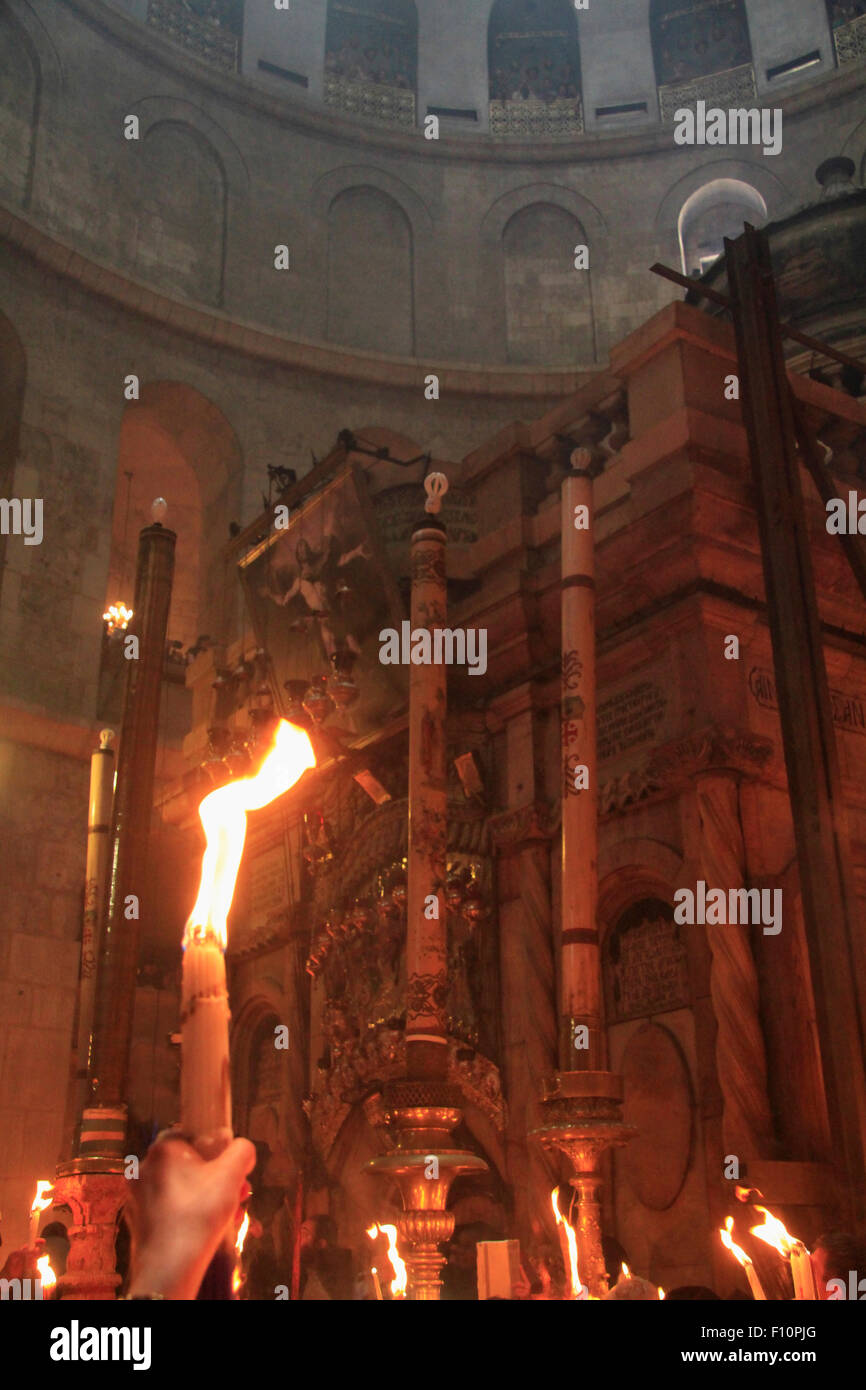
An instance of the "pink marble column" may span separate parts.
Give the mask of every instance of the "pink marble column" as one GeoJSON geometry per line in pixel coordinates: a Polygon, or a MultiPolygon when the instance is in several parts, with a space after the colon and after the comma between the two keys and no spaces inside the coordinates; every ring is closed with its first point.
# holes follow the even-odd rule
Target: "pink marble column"
{"type": "Polygon", "coordinates": [[[604,1067],[605,1050],[601,1024],[601,984],[597,913],[597,785],[594,556],[592,483],[589,452],[580,448],[571,455],[572,470],[564,480],[562,490],[562,687],[561,691],[562,771],[562,888],[560,1060],[562,1071],[598,1070],[604,1067]]]}
{"type": "MultiPolygon", "coordinates": [[[[447,931],[443,890],[446,878],[447,834],[446,743],[446,668],[432,660],[409,666],[409,806],[407,918],[407,1072],[410,1079],[445,1079],[447,1072],[447,931]]],[[[436,517],[429,515],[414,528],[411,553],[411,627],[414,634],[423,628],[432,634],[436,627],[446,624],[445,527],[436,517]]]]}

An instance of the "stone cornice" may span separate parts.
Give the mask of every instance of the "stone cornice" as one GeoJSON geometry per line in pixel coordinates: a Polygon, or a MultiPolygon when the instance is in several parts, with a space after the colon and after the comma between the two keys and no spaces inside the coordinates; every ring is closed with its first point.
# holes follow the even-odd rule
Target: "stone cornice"
{"type": "MultiPolygon", "coordinates": [[[[237,75],[224,75],[195,59],[151,29],[118,12],[102,0],[63,0],[64,4],[95,29],[176,75],[187,85],[198,84],[226,102],[298,130],[329,138],[354,148],[368,148],[412,154],[428,160],[509,164],[570,164],[675,151],[671,129],[658,126],[628,134],[586,134],[574,140],[503,143],[487,135],[424,140],[420,128],[410,134],[336,116],[325,108],[306,106],[270,94],[248,78],[237,75]]],[[[803,88],[786,93],[772,93],[773,104],[782,108],[786,119],[857,91],[864,83],[864,71],[855,63],[848,72],[837,68],[803,88]]],[[[765,93],[757,101],[770,100],[765,93]]]]}
{"type": "Polygon", "coordinates": [[[297,371],[391,388],[404,387],[420,391],[427,373],[436,373],[443,393],[517,399],[558,397],[571,394],[589,379],[586,372],[512,368],[389,357],[382,354],[365,354],[304,339],[286,337],[263,326],[252,325],[187,301],[172,298],[128,277],[110,265],[85,257],[0,203],[0,240],[30,258],[39,266],[71,280],[82,290],[99,296],[131,314],[155,322],[174,333],[213,345],[222,352],[232,351],[297,371]]]}

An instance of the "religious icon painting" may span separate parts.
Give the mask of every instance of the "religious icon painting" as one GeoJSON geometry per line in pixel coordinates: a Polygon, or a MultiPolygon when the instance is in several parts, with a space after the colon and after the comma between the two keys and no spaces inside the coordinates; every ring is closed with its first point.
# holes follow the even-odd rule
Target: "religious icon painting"
{"type": "Polygon", "coordinates": [[[279,712],[288,715],[292,689],[298,692],[312,684],[327,716],[326,727],[353,740],[374,730],[407,703],[408,681],[404,667],[381,665],[379,633],[383,628],[398,627],[405,615],[397,587],[379,546],[374,514],[363,471],[350,464],[290,515],[285,529],[271,528],[269,535],[238,561],[248,610],[258,642],[269,654],[279,712]]]}

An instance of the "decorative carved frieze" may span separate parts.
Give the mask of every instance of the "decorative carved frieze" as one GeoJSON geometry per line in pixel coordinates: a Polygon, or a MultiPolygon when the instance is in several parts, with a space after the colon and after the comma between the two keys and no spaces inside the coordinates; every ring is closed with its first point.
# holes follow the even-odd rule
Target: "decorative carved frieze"
{"type": "Polygon", "coordinates": [[[774,746],[771,740],[742,730],[710,729],[667,744],[655,750],[634,769],[602,783],[599,794],[599,812],[604,815],[621,811],[656,794],[670,794],[689,783],[697,774],[715,770],[732,771],[748,776],[757,776],[773,757],[774,746]]]}
{"type": "Polygon", "coordinates": [[[708,107],[737,108],[754,103],[757,95],[753,65],[749,63],[728,70],[697,78],[686,82],[661,86],[658,90],[661,120],[663,124],[674,124],[677,110],[693,106],[700,100],[705,101],[708,107]]]}
{"type": "Polygon", "coordinates": [[[840,66],[855,62],[861,62],[866,61],[866,14],[862,14],[834,29],[833,34],[837,60],[840,66]]]}
{"type": "Polygon", "coordinates": [[[147,22],[174,42],[191,51],[196,57],[224,71],[235,72],[238,66],[239,39],[229,26],[232,6],[215,0],[204,0],[198,7],[200,14],[185,0],[149,0],[147,22]]]}
{"type": "Polygon", "coordinates": [[[394,126],[414,127],[416,118],[416,101],[414,91],[371,82],[353,81],[326,73],[324,81],[324,96],[325,104],[347,114],[377,121],[394,126]]]}
{"type": "Polygon", "coordinates": [[[549,840],[554,830],[552,823],[553,818],[551,807],[544,802],[534,801],[514,810],[504,812],[491,818],[489,822],[490,835],[496,852],[500,854],[510,852],[531,841],[549,840]]]}
{"type": "MultiPolygon", "coordinates": [[[[314,1145],[322,1155],[327,1155],[352,1107],[387,1081],[405,1075],[406,1061],[404,1036],[399,1029],[382,1028],[346,1048],[333,1068],[319,1071],[312,1097],[303,1103],[310,1123],[314,1145]]],[[[478,1052],[467,1058],[462,1042],[449,1039],[449,1074],[459,1086],[465,1102],[477,1106],[499,1133],[505,1132],[506,1106],[502,1095],[499,1070],[491,1061],[478,1052]]]]}
{"type": "Polygon", "coordinates": [[[579,135],[584,131],[582,104],[579,98],[566,98],[547,102],[540,100],[491,100],[489,104],[490,131],[493,136],[514,137],[529,139],[579,135]]]}

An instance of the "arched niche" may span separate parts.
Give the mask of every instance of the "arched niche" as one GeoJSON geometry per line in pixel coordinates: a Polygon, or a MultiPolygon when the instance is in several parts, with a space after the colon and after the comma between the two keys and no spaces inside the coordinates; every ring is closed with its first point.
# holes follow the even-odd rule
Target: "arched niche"
{"type": "Polygon", "coordinates": [[[650,0],[650,26],[657,83],[659,87],[677,86],[718,73],[726,72],[751,63],[752,57],[745,0],[650,0]]]}
{"type": "Polygon", "coordinates": [[[417,77],[418,25],[416,6],[411,0],[329,0],[326,25],[324,99],[326,103],[348,113],[399,125],[414,125],[417,77]]]}
{"type": "Polygon", "coordinates": [[[490,14],[488,26],[488,69],[491,134],[527,136],[579,133],[582,129],[580,56],[576,12],[571,0],[496,0],[490,14]]]}
{"type": "Polygon", "coordinates": [[[344,346],[403,356],[414,355],[413,237],[409,219],[400,205],[384,191],[367,185],[343,189],[331,202],[328,213],[327,339],[344,346]]]}
{"type": "Polygon", "coordinates": [[[588,245],[583,226],[570,212],[554,204],[539,202],[520,209],[509,220],[503,229],[502,244],[508,359],[513,364],[535,363],[547,366],[578,366],[596,360],[595,333],[590,269],[575,269],[575,247],[588,245]]]}
{"type": "Polygon", "coordinates": [[[764,226],[768,217],[767,204],[760,192],[744,181],[731,178],[717,178],[708,181],[688,197],[681,208],[678,220],[678,234],[683,272],[688,275],[705,272],[714,261],[724,253],[724,239],[742,235],[744,223],[748,222],[758,227],[764,226]]]}
{"type": "Polygon", "coordinates": [[[222,412],[200,392],[183,382],[157,382],[140,385],[139,399],[128,403],[121,421],[114,506],[112,516],[112,542],[106,598],[109,603],[120,597],[131,606],[139,530],[151,523],[151,504],[158,495],[167,499],[169,509],[165,524],[177,532],[173,596],[167,638],[189,648],[203,634],[218,642],[222,631],[224,602],[228,601],[222,554],[237,497],[242,456],[234,431],[222,412]]]}
{"type": "Polygon", "coordinates": [[[6,10],[0,10],[0,147],[4,153],[0,165],[0,199],[22,206],[27,203],[31,186],[34,150],[39,107],[40,71],[36,54],[26,33],[6,10]]]}
{"type": "Polygon", "coordinates": [[[227,187],[223,164],[216,150],[200,131],[181,120],[165,120],[154,124],[142,135],[140,156],[141,166],[137,183],[140,201],[135,231],[133,274],[151,284],[197,301],[218,305],[222,301],[226,237],[227,187]]]}

